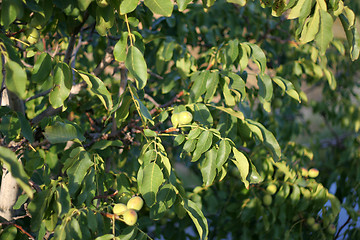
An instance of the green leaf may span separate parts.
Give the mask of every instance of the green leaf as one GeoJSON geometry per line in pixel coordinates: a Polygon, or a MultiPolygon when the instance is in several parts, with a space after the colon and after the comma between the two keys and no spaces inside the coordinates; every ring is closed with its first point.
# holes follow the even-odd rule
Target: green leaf
{"type": "Polygon", "coordinates": [[[112,140],[114,141],[108,140],[101,140],[97,142],[91,147],[91,150],[96,150],[98,149],[103,150],[109,147],[122,147],[123,145],[122,141],[120,140],[112,140]]]}
{"type": "Polygon", "coordinates": [[[128,36],[128,33],[129,32],[125,31],[121,33],[121,37],[117,43],[115,44],[113,52],[114,56],[116,61],[122,62],[126,60],[126,52],[128,36]]]}
{"type": "Polygon", "coordinates": [[[243,153],[239,151],[234,147],[232,149],[235,159],[236,160],[232,160],[233,162],[239,170],[241,179],[247,189],[249,188],[249,183],[247,179],[247,177],[249,173],[249,168],[250,166],[247,158],[243,153]]]}
{"type": "Polygon", "coordinates": [[[134,11],[137,6],[139,2],[139,0],[125,0],[120,3],[120,13],[121,15],[132,12],[133,11],[134,11]]]}
{"type": "Polygon", "coordinates": [[[337,85],[336,80],[332,72],[327,69],[323,69],[324,74],[327,80],[329,85],[332,90],[335,90],[337,85]]]}
{"type": "Polygon", "coordinates": [[[213,148],[211,149],[205,153],[205,157],[202,161],[200,166],[200,170],[202,175],[205,186],[208,186],[212,184],[215,178],[216,174],[216,168],[217,170],[216,164],[216,160],[218,152],[215,148],[213,148]]]}
{"type": "Polygon", "coordinates": [[[220,106],[206,105],[209,106],[213,107],[215,108],[226,113],[231,115],[232,116],[233,116],[242,120],[244,120],[244,116],[242,112],[233,110],[232,108],[228,108],[220,106]]]}
{"type": "Polygon", "coordinates": [[[92,92],[97,95],[97,96],[101,101],[107,110],[110,111],[113,107],[113,103],[110,92],[107,89],[104,83],[97,77],[88,73],[82,71],[78,71],[79,74],[82,78],[88,85],[92,92]]]}
{"type": "Polygon", "coordinates": [[[235,106],[236,103],[235,98],[231,93],[230,89],[229,88],[230,79],[229,78],[225,76],[223,80],[222,78],[220,81],[222,86],[222,92],[224,96],[226,105],[229,106],[235,106]]]}
{"type": "Polygon", "coordinates": [[[134,101],[136,105],[137,103],[137,107],[138,107],[143,118],[149,120],[152,124],[153,122],[153,120],[149,111],[145,105],[143,104],[141,100],[137,98],[138,97],[134,95],[134,101]]]}
{"type": "Polygon", "coordinates": [[[323,56],[325,54],[326,50],[328,47],[333,38],[333,30],[332,32],[333,21],[332,17],[328,12],[321,10],[320,11],[320,25],[318,34],[316,36],[315,41],[320,50],[320,52],[323,56]]]}
{"type": "Polygon", "coordinates": [[[22,0],[2,0],[1,9],[1,26],[2,24],[4,28],[7,29],[12,22],[14,22],[17,17],[20,18],[22,17],[23,13],[23,5],[21,1],[22,0]]]}
{"type": "Polygon", "coordinates": [[[88,153],[84,151],[81,151],[80,154],[79,160],[69,168],[68,168],[66,172],[69,178],[69,192],[70,196],[74,197],[74,195],[79,188],[88,170],[94,163],[92,162],[88,153]]]}
{"type": "Polygon", "coordinates": [[[213,72],[210,72],[210,73],[207,80],[206,81],[206,93],[204,97],[204,102],[211,102],[215,94],[217,87],[217,86],[219,82],[219,72],[217,71],[213,72]]]}
{"type": "Polygon", "coordinates": [[[44,134],[47,139],[53,144],[65,142],[78,138],[82,142],[84,139],[84,137],[80,135],[80,137],[76,129],[73,125],[60,122],[56,122],[55,124],[51,126],[47,126],[45,129],[45,133],[44,134]]]}
{"type": "Polygon", "coordinates": [[[281,77],[277,76],[271,79],[288,95],[299,102],[301,101],[300,98],[299,94],[297,93],[293,84],[293,83],[281,77]]]}
{"type": "Polygon", "coordinates": [[[150,137],[156,137],[157,135],[158,134],[154,131],[150,129],[144,129],[144,132],[145,136],[150,137]]]}
{"type": "Polygon", "coordinates": [[[308,19],[303,28],[300,39],[299,39],[303,44],[311,41],[314,40],[315,37],[318,32],[320,23],[320,11],[318,8],[318,4],[317,6],[313,16],[308,19]]]}
{"type": "Polygon", "coordinates": [[[205,152],[211,147],[212,143],[213,135],[211,131],[206,130],[201,133],[198,139],[196,147],[193,154],[192,159],[191,161],[194,162],[198,160],[200,158],[201,154],[205,152]]]}
{"type": "Polygon", "coordinates": [[[264,53],[260,47],[255,44],[250,43],[246,43],[251,49],[251,57],[255,62],[258,66],[260,70],[261,74],[264,74],[266,67],[266,57],[264,53]]]}
{"type": "Polygon", "coordinates": [[[201,240],[206,240],[208,236],[208,226],[207,221],[205,217],[198,206],[193,202],[192,201],[184,198],[182,203],[184,208],[194,223],[199,235],[201,240]]]}
{"type": "Polygon", "coordinates": [[[187,7],[187,5],[191,2],[193,1],[191,0],[178,0],[176,1],[178,5],[178,7],[180,12],[184,11],[187,7]]]}
{"type": "Polygon", "coordinates": [[[266,101],[270,101],[272,97],[273,93],[273,87],[271,78],[266,74],[259,74],[261,75],[257,75],[259,90],[259,95],[266,101]]]}
{"type": "Polygon", "coordinates": [[[288,19],[295,19],[300,17],[301,13],[301,9],[303,9],[303,5],[307,2],[311,2],[308,0],[299,0],[296,5],[292,8],[288,16],[288,19]]]}
{"type": "Polygon", "coordinates": [[[85,11],[93,0],[80,0],[76,1],[78,2],[79,9],[82,11],[85,11]]]}
{"type": "Polygon", "coordinates": [[[143,89],[145,86],[147,82],[147,66],[143,55],[140,50],[136,47],[134,46],[130,46],[126,57],[125,64],[130,73],[134,76],[136,81],[136,85],[138,89],[143,89]]]}
{"type": "Polygon", "coordinates": [[[24,194],[25,195],[20,195],[17,200],[14,206],[13,207],[14,210],[17,210],[21,208],[25,202],[29,199],[28,195],[24,194]]]}
{"type": "Polygon", "coordinates": [[[231,151],[231,146],[228,140],[222,139],[219,144],[219,148],[217,152],[216,161],[216,166],[218,170],[219,172],[226,161],[227,161],[231,151]]]}
{"type": "Polygon", "coordinates": [[[276,161],[278,161],[280,159],[281,155],[281,149],[276,139],[272,133],[268,130],[261,124],[258,122],[253,121],[249,119],[247,119],[248,126],[249,126],[254,133],[253,128],[251,128],[251,125],[253,125],[257,127],[261,130],[261,137],[259,132],[254,132],[258,135],[260,140],[264,142],[265,146],[270,149],[275,160],[276,161]],[[263,140],[261,139],[262,137],[263,139],[263,140]]]}
{"type": "Polygon", "coordinates": [[[28,206],[28,210],[31,215],[31,230],[35,232],[39,229],[44,217],[45,211],[48,206],[48,202],[50,201],[52,196],[51,193],[50,189],[46,189],[44,190],[36,193],[33,200],[30,202],[28,206]]]}
{"type": "Polygon", "coordinates": [[[71,205],[70,206],[71,202],[69,192],[69,191],[66,185],[62,184],[56,188],[57,194],[57,202],[59,214],[59,217],[61,217],[68,213],[70,209],[71,205]]]}
{"type": "Polygon", "coordinates": [[[202,72],[194,74],[191,78],[191,80],[193,83],[190,90],[190,97],[191,101],[188,103],[195,103],[200,97],[200,96],[206,92],[206,83],[209,78],[209,71],[202,71],[202,72]]]}
{"type": "Polygon", "coordinates": [[[236,4],[241,6],[242,7],[246,5],[246,0],[227,0],[227,2],[236,4]]]}
{"type": "Polygon", "coordinates": [[[194,151],[197,141],[196,139],[190,139],[186,141],[183,147],[183,150],[187,151],[188,153],[192,153],[190,152],[194,151]]]}
{"type": "Polygon", "coordinates": [[[43,84],[50,74],[52,69],[52,61],[50,55],[47,53],[42,53],[37,59],[34,66],[32,73],[31,80],[40,84],[43,84]]]}
{"type": "Polygon", "coordinates": [[[107,234],[100,236],[94,239],[97,240],[112,240],[116,237],[112,234],[107,234]]]}
{"type": "Polygon", "coordinates": [[[7,89],[16,94],[19,98],[24,99],[26,96],[26,92],[27,76],[25,70],[18,63],[13,61],[9,59],[5,64],[6,76],[5,80],[7,89]]]}
{"type": "Polygon", "coordinates": [[[0,159],[8,170],[9,170],[12,175],[21,188],[25,191],[27,195],[31,198],[33,197],[33,193],[32,189],[28,183],[29,179],[21,163],[16,156],[14,152],[7,148],[0,146],[0,159]]]}
{"type": "Polygon", "coordinates": [[[165,204],[166,208],[170,208],[175,202],[176,198],[176,193],[173,186],[170,184],[164,184],[160,189],[156,197],[157,201],[158,202],[162,202],[165,204]]]}
{"type": "Polygon", "coordinates": [[[168,17],[171,16],[173,9],[173,7],[174,3],[170,0],[144,0],[144,4],[155,14],[157,14],[168,17]]]}
{"type": "Polygon", "coordinates": [[[194,105],[194,121],[197,121],[206,126],[208,126],[212,125],[213,122],[213,118],[209,110],[205,105],[201,103],[198,103],[194,105]]]}
{"type": "Polygon", "coordinates": [[[72,87],[72,74],[70,69],[66,63],[60,62],[62,63],[58,63],[55,67],[54,74],[54,86],[52,90],[49,95],[49,100],[52,105],[54,108],[58,108],[62,106],[65,100],[69,95],[72,87]]]}
{"type": "Polygon", "coordinates": [[[17,112],[18,119],[20,120],[21,130],[22,135],[31,143],[35,142],[34,141],[33,133],[29,122],[23,114],[19,112],[17,112]]]}
{"type": "Polygon", "coordinates": [[[344,30],[346,34],[347,40],[350,47],[350,54],[352,61],[356,61],[354,60],[358,59],[360,51],[359,44],[360,44],[359,35],[356,27],[350,27],[349,19],[344,14],[340,14],[339,17],[343,26],[344,30]]]}
{"type": "Polygon", "coordinates": [[[149,164],[143,169],[143,177],[141,183],[141,188],[140,186],[141,193],[147,205],[150,207],[155,204],[156,196],[158,192],[160,186],[164,180],[162,171],[161,170],[159,166],[154,162],[149,164]]]}
{"type": "Polygon", "coordinates": [[[124,229],[123,230],[119,236],[119,239],[124,240],[131,240],[135,239],[137,232],[137,226],[129,226],[124,229]]]}
{"type": "Polygon", "coordinates": [[[95,28],[97,31],[101,36],[105,36],[107,32],[107,29],[110,29],[113,25],[115,20],[115,16],[113,7],[110,5],[109,5],[105,7],[97,7],[96,10],[96,24],[95,28]]]}

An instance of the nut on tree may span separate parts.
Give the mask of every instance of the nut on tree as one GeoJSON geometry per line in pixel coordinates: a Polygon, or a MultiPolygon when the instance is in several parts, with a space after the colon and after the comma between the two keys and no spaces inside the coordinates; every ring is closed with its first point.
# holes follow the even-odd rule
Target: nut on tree
{"type": "Polygon", "coordinates": [[[175,128],[180,125],[185,125],[191,123],[193,119],[193,115],[188,111],[184,111],[177,113],[173,113],[172,118],[171,116],[171,121],[173,125],[175,128]]]}
{"type": "Polygon", "coordinates": [[[265,194],[263,198],[263,202],[265,206],[270,206],[272,203],[272,196],[269,194],[265,194]]]}
{"type": "Polygon", "coordinates": [[[96,2],[98,6],[103,8],[108,6],[110,4],[106,1],[108,0],[96,0],[96,2]]]}
{"type": "Polygon", "coordinates": [[[319,174],[319,170],[315,169],[316,168],[311,168],[310,170],[309,168],[308,175],[310,178],[316,178],[319,174]]]}
{"type": "Polygon", "coordinates": [[[138,211],[142,208],[144,203],[143,199],[139,196],[135,196],[131,198],[127,203],[127,207],[128,209],[132,209],[136,211],[138,211]]]}
{"type": "Polygon", "coordinates": [[[334,235],[336,232],[336,226],[334,224],[330,224],[327,228],[327,232],[332,235],[334,235]]]}
{"type": "Polygon", "coordinates": [[[117,215],[121,215],[126,211],[128,210],[127,205],[126,205],[122,203],[117,203],[119,204],[115,204],[113,208],[113,213],[117,215]]]}
{"type": "Polygon", "coordinates": [[[270,194],[270,195],[274,195],[275,194],[277,190],[277,186],[274,184],[269,184],[266,189],[266,192],[270,194]]]}
{"type": "Polygon", "coordinates": [[[129,209],[127,210],[122,214],[123,218],[123,220],[127,225],[132,226],[137,222],[137,217],[138,219],[137,213],[136,211],[132,209],[129,209]]]}

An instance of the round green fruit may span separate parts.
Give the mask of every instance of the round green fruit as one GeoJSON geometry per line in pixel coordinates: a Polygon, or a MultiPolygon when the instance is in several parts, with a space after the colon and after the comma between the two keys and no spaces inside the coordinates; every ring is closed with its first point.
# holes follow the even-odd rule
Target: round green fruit
{"type": "Polygon", "coordinates": [[[193,117],[191,113],[187,111],[182,111],[181,113],[180,111],[178,118],[179,124],[184,125],[191,123],[193,119],[193,117]]]}
{"type": "Polygon", "coordinates": [[[301,168],[301,175],[304,177],[308,177],[308,170],[305,168],[301,168]]]}
{"type": "Polygon", "coordinates": [[[315,218],[313,217],[309,217],[306,219],[306,223],[310,226],[314,225],[315,223],[315,218]]]}
{"type": "Polygon", "coordinates": [[[27,41],[28,42],[31,44],[35,44],[39,39],[40,35],[38,30],[35,28],[31,28],[26,31],[27,41]]]}
{"type": "Polygon", "coordinates": [[[123,218],[123,220],[127,225],[132,226],[137,222],[137,217],[138,219],[137,213],[136,211],[132,209],[129,209],[122,214],[123,218]]]}
{"type": "Polygon", "coordinates": [[[127,203],[127,207],[128,209],[132,209],[136,211],[139,211],[143,206],[144,202],[142,198],[138,196],[134,196],[136,197],[132,197],[127,203]]]}
{"type": "Polygon", "coordinates": [[[173,113],[173,115],[171,117],[171,121],[174,127],[176,128],[179,124],[179,113],[173,113]]]}
{"type": "Polygon", "coordinates": [[[332,235],[334,235],[336,232],[336,226],[334,224],[330,224],[327,229],[328,233],[332,235]]]}
{"type": "Polygon", "coordinates": [[[266,206],[270,206],[272,203],[272,196],[270,194],[266,194],[265,196],[264,194],[263,201],[264,205],[266,206]]]}
{"type": "Polygon", "coordinates": [[[319,223],[314,223],[311,227],[313,231],[319,231],[321,227],[319,223]]]}
{"type": "Polygon", "coordinates": [[[122,203],[117,203],[119,204],[115,204],[113,208],[113,213],[117,215],[122,215],[125,211],[129,210],[128,209],[126,205],[122,203]]]}
{"type": "Polygon", "coordinates": [[[277,190],[277,186],[274,184],[269,184],[266,189],[267,193],[271,194],[269,195],[274,195],[275,194],[277,190]]]}
{"type": "Polygon", "coordinates": [[[313,168],[311,168],[310,170],[309,168],[308,175],[310,178],[315,178],[319,175],[319,171],[317,169],[313,168]]]}
{"type": "Polygon", "coordinates": [[[108,6],[108,4],[107,0],[96,0],[97,5],[100,7],[104,8],[104,7],[108,6]]]}

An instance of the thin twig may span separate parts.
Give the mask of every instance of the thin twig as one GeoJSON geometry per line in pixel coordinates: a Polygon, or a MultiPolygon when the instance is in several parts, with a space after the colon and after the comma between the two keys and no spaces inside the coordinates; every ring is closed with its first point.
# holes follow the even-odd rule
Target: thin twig
{"type": "Polygon", "coordinates": [[[25,98],[25,102],[31,101],[32,100],[46,95],[51,92],[52,89],[48,89],[48,90],[41,92],[37,94],[26,99],[25,98]]]}
{"type": "Polygon", "coordinates": [[[161,105],[154,100],[151,96],[145,93],[144,96],[144,98],[148,100],[155,105],[155,107],[159,108],[161,105]]]}
{"type": "Polygon", "coordinates": [[[340,234],[340,233],[346,225],[350,222],[351,219],[350,215],[347,220],[339,229],[335,237],[334,236],[334,240],[338,238],[340,234]]]}
{"type": "MultiPolygon", "coordinates": [[[[158,108],[163,108],[167,107],[171,105],[181,97],[184,93],[184,91],[182,91],[180,92],[173,97],[170,101],[164,104],[159,106],[158,108]]],[[[157,107],[156,107],[154,108],[150,111],[150,113],[151,115],[155,113],[157,111],[157,107]]]]}
{"type": "Polygon", "coordinates": [[[147,72],[148,73],[152,76],[153,76],[158,79],[162,80],[165,79],[161,76],[157,74],[152,72],[152,71],[148,69],[147,72]]]}

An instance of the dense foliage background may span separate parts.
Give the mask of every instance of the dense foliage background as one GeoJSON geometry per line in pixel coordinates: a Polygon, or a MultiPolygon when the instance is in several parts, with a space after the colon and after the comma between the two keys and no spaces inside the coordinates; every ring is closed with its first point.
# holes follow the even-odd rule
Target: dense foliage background
{"type": "Polygon", "coordinates": [[[0,239],[301,239],[360,239],[359,219],[360,175],[360,121],[358,68],[359,38],[356,27],[360,4],[356,1],[328,0],[222,0],[201,2],[161,0],[1,0],[0,48],[1,58],[0,159],[3,166],[0,197],[0,239]],[[135,225],[129,226],[121,214],[112,214],[116,203],[125,203],[134,195],[141,196],[145,202],[135,225]],[[192,122],[177,126],[171,117],[185,111],[191,112],[192,122]],[[341,210],[346,212],[345,219],[338,217],[341,210]]]}

